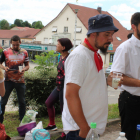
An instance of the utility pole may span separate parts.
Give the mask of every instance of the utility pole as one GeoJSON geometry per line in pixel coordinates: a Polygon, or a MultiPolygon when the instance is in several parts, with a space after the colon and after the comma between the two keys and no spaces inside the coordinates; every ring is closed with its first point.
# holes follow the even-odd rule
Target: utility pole
{"type": "Polygon", "coordinates": [[[74,45],[73,49],[75,49],[76,45],[76,33],[77,21],[77,14],[79,9],[74,9],[75,13],[75,34],[74,41],[74,45]]]}

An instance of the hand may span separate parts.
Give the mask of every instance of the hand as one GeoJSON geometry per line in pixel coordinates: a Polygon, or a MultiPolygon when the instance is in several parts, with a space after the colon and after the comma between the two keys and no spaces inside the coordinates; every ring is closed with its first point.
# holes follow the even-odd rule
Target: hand
{"type": "MultiPolygon", "coordinates": [[[[108,75],[107,80],[107,85],[108,85],[112,87],[112,79],[113,73],[112,72],[108,75]]],[[[116,90],[117,90],[117,88],[113,88],[116,90]]],[[[118,86],[119,86],[119,85],[118,84],[118,86]]]]}
{"type": "Polygon", "coordinates": [[[20,73],[23,74],[24,74],[25,70],[24,67],[20,73]]]}
{"type": "Polygon", "coordinates": [[[88,133],[90,129],[90,127],[88,126],[86,127],[83,128],[85,129],[80,129],[79,136],[83,138],[86,138],[88,133]]]}
{"type": "Polygon", "coordinates": [[[7,72],[9,68],[10,67],[4,67],[4,70],[7,72]]]}
{"type": "Polygon", "coordinates": [[[107,80],[107,85],[111,86],[112,88],[112,74],[113,76],[112,72],[108,75],[107,80]]]}
{"type": "Polygon", "coordinates": [[[121,77],[121,81],[120,79],[118,86],[121,86],[123,82],[123,77],[121,77]]]}

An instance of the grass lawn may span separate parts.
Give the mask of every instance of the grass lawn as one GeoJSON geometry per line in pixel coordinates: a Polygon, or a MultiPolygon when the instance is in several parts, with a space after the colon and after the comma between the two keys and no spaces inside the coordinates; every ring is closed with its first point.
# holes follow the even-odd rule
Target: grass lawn
{"type": "MultiPolygon", "coordinates": [[[[5,129],[8,136],[9,135],[11,137],[17,136],[19,135],[17,131],[17,127],[18,127],[20,123],[19,119],[19,115],[17,111],[15,112],[6,112],[5,115],[5,119],[3,123],[5,125],[5,129]]],[[[109,111],[108,115],[108,119],[119,118],[118,104],[113,104],[108,106],[109,111]]],[[[58,129],[62,128],[63,126],[62,127],[61,115],[56,115],[55,120],[56,124],[58,129]]],[[[45,117],[38,118],[36,119],[37,123],[40,121],[44,122],[43,123],[43,127],[46,127],[48,124],[49,120],[47,116],[45,117]]],[[[51,138],[51,140],[55,139],[57,137],[53,138],[55,137],[51,138]]]]}

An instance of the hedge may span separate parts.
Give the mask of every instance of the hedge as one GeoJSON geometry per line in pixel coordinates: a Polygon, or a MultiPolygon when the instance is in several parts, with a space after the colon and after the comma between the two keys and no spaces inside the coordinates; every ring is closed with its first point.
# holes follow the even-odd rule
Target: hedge
{"type": "MultiPolygon", "coordinates": [[[[50,74],[45,77],[41,77],[39,72],[35,70],[30,71],[25,73],[26,89],[25,95],[26,103],[26,109],[32,109],[38,111],[38,117],[42,116],[47,115],[47,110],[45,104],[45,102],[48,97],[55,87],[56,85],[56,76],[57,72],[55,68],[54,70],[49,73],[50,74]]],[[[59,101],[54,105],[56,114],[61,113],[61,111],[59,101]]],[[[14,91],[13,98],[13,103],[14,105],[18,105],[17,97],[15,92],[14,91]]]]}

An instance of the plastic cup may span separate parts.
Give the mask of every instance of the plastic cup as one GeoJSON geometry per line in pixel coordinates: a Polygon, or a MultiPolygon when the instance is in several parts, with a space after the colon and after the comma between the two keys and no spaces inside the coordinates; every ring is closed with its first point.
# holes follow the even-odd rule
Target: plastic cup
{"type": "Polygon", "coordinates": [[[118,88],[119,81],[121,80],[122,74],[122,73],[117,72],[113,72],[112,79],[112,87],[114,88],[118,88]]]}
{"type": "Polygon", "coordinates": [[[19,70],[19,72],[21,72],[23,68],[23,66],[18,66],[19,70]]]}

